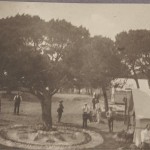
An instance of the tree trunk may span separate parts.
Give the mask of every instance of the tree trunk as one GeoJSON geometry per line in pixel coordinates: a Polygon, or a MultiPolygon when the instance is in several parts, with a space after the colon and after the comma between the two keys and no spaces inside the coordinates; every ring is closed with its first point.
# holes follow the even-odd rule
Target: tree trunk
{"type": "Polygon", "coordinates": [[[7,97],[9,101],[13,100],[12,93],[12,92],[11,88],[8,88],[6,92],[7,92],[6,98],[7,97]]]}
{"type": "Polygon", "coordinates": [[[74,94],[74,88],[71,88],[71,94],[74,94]]]}
{"type": "Polygon", "coordinates": [[[133,79],[135,80],[137,88],[139,89],[140,88],[139,83],[137,78],[133,79]]]}
{"type": "Polygon", "coordinates": [[[52,102],[51,101],[52,97],[47,95],[48,94],[44,94],[44,96],[42,97],[44,97],[41,101],[42,114],[42,118],[44,125],[43,123],[44,129],[45,130],[50,130],[52,127],[52,115],[51,110],[52,102]]]}
{"type": "Polygon", "coordinates": [[[91,87],[90,90],[90,95],[93,95],[93,91],[91,87]]]}
{"type": "Polygon", "coordinates": [[[81,89],[82,88],[78,87],[78,94],[81,94],[81,89]]]}
{"type": "Polygon", "coordinates": [[[86,94],[91,95],[89,86],[87,89],[86,87],[86,94]]]}
{"type": "Polygon", "coordinates": [[[148,82],[149,88],[150,90],[150,78],[148,78],[148,82]]]}
{"type": "Polygon", "coordinates": [[[137,75],[135,69],[133,67],[134,79],[135,80],[138,90],[140,88],[137,75]]]}
{"type": "Polygon", "coordinates": [[[148,69],[148,73],[147,71],[146,75],[148,79],[148,84],[150,89],[150,69],[148,69]]]}
{"type": "Polygon", "coordinates": [[[89,91],[87,87],[86,89],[86,94],[90,95],[89,94],[89,91]]]}
{"type": "Polygon", "coordinates": [[[104,99],[105,108],[105,112],[109,111],[108,110],[108,100],[105,86],[102,86],[102,88],[104,99]]]}
{"type": "Polygon", "coordinates": [[[7,90],[7,94],[10,95],[11,95],[11,89],[9,87],[7,90]]]}

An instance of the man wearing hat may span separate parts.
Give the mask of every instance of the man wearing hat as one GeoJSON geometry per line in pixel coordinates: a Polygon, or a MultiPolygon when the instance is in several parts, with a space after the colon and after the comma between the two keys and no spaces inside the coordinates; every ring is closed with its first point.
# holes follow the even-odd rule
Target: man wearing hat
{"type": "Polygon", "coordinates": [[[62,103],[63,103],[63,101],[59,101],[59,106],[57,110],[58,114],[58,122],[62,121],[61,120],[62,115],[64,107],[62,103]]]}
{"type": "Polygon", "coordinates": [[[109,109],[106,113],[106,118],[107,116],[108,122],[109,132],[113,132],[113,124],[114,118],[112,108],[113,107],[109,107],[109,109]]]}
{"type": "Polygon", "coordinates": [[[19,116],[19,111],[21,100],[22,102],[22,97],[18,91],[17,95],[15,95],[14,100],[15,101],[14,106],[14,114],[16,114],[16,112],[19,116]]]}
{"type": "Polygon", "coordinates": [[[83,119],[83,128],[87,128],[87,123],[88,117],[90,110],[87,104],[88,103],[85,103],[82,109],[83,111],[83,117],[82,115],[83,119]]]}

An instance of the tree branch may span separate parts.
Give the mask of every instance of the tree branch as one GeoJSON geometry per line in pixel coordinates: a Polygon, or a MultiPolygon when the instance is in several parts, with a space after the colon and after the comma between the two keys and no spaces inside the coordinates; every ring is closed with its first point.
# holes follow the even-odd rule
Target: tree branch
{"type": "Polygon", "coordinates": [[[52,96],[58,92],[59,88],[56,89],[49,94],[52,96]]]}

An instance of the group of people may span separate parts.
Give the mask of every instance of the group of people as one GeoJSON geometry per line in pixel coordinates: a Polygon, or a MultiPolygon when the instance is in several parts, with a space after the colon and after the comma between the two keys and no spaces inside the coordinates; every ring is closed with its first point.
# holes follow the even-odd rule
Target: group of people
{"type": "MultiPolygon", "coordinates": [[[[91,111],[91,106],[90,108],[86,102],[82,108],[83,113],[82,116],[83,120],[83,124],[82,126],[83,128],[87,128],[87,123],[89,119],[90,123],[92,121],[98,121],[96,122],[100,123],[101,117],[101,109],[99,101],[94,97],[93,96],[92,102],[93,106],[91,111]],[[92,114],[96,114],[96,116],[94,115],[92,114]]],[[[150,124],[147,124],[147,125],[145,129],[141,131],[141,150],[150,149],[150,124]]],[[[108,111],[106,113],[106,117],[108,121],[109,132],[113,132],[113,124],[114,118],[113,111],[111,107],[109,107],[108,111]]],[[[14,97],[14,114],[15,114],[19,115],[19,111],[21,100],[22,102],[22,97],[20,93],[18,92],[14,97]]],[[[63,101],[59,101],[59,105],[57,110],[58,116],[58,122],[61,122],[62,115],[64,110],[63,101]]],[[[130,131],[130,127],[127,133],[127,139],[129,139],[130,135],[133,135],[133,130],[130,131]]]]}
{"type": "Polygon", "coordinates": [[[98,99],[94,98],[92,100],[93,105],[92,109],[86,102],[82,108],[83,114],[82,116],[83,120],[83,128],[87,128],[87,121],[89,120],[91,122],[96,122],[100,123],[101,117],[101,109],[98,99]]]}
{"type": "MultiPolygon", "coordinates": [[[[93,106],[92,109],[89,107],[87,103],[85,103],[82,109],[83,113],[82,117],[83,119],[83,128],[87,128],[87,124],[88,120],[91,122],[93,121],[99,123],[100,123],[101,119],[101,111],[102,113],[100,105],[99,100],[94,97],[93,96],[92,102],[93,106]]],[[[14,114],[17,115],[15,114],[19,115],[19,110],[22,99],[22,97],[20,93],[18,92],[14,97],[14,114]]],[[[113,130],[113,120],[114,120],[113,116],[113,112],[111,108],[108,108],[110,109],[106,112],[106,116],[108,121],[109,132],[112,132],[113,130]]],[[[59,105],[57,110],[58,116],[58,122],[61,122],[62,115],[64,110],[63,101],[59,101],[59,105]]]]}
{"type": "MultiPolygon", "coordinates": [[[[91,108],[87,105],[89,104],[85,103],[82,109],[83,111],[83,116],[82,114],[83,122],[83,128],[87,128],[87,124],[88,120],[91,122],[93,121],[99,123],[100,123],[101,119],[101,111],[102,113],[99,101],[97,98],[93,97],[92,102],[93,106],[91,111],[91,108]]],[[[19,115],[19,111],[21,100],[22,102],[22,97],[20,93],[18,92],[14,97],[14,114],[17,115],[15,114],[19,115]]],[[[109,130],[111,133],[113,130],[113,112],[111,108],[108,108],[110,109],[106,112],[106,116],[108,120],[108,124],[109,130]]],[[[64,108],[63,103],[63,101],[59,101],[59,105],[57,110],[58,116],[58,122],[61,122],[61,120],[64,108]]]]}
{"type": "MultiPolygon", "coordinates": [[[[94,96],[93,95],[92,102],[92,110],[91,108],[86,102],[82,108],[83,113],[82,116],[83,120],[83,124],[82,126],[83,128],[87,128],[87,124],[88,120],[91,122],[95,122],[100,123],[101,121],[101,116],[102,112],[98,98],[97,98],[94,96]]],[[[106,116],[108,121],[109,132],[113,132],[113,125],[114,117],[113,113],[112,108],[108,108],[110,109],[106,112],[106,116]]]]}

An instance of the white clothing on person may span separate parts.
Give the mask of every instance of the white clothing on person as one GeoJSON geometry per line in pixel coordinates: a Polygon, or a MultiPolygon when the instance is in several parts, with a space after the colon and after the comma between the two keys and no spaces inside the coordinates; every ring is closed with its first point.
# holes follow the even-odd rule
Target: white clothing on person
{"type": "Polygon", "coordinates": [[[131,129],[128,129],[126,133],[129,134],[133,134],[134,133],[134,129],[133,128],[129,128],[131,129]]]}
{"type": "Polygon", "coordinates": [[[15,95],[13,100],[15,101],[19,96],[20,100],[21,102],[22,100],[22,96],[19,95],[15,95]]]}
{"type": "Polygon", "coordinates": [[[100,107],[100,103],[96,103],[95,107],[97,111],[100,107]]]}
{"type": "Polygon", "coordinates": [[[94,91],[93,96],[94,99],[96,97],[96,93],[94,91]]]}
{"type": "Polygon", "coordinates": [[[99,110],[101,109],[97,110],[97,122],[100,123],[101,119],[101,110],[99,110]]]}
{"type": "Polygon", "coordinates": [[[86,103],[82,108],[83,112],[84,113],[88,113],[86,114],[90,113],[90,109],[86,103]]]}
{"type": "Polygon", "coordinates": [[[144,143],[150,143],[150,130],[145,129],[141,131],[141,142],[144,143]]]}
{"type": "Polygon", "coordinates": [[[96,112],[97,116],[96,114],[97,118],[97,122],[100,123],[101,117],[101,110],[100,103],[97,103],[96,106],[96,112]]]}
{"type": "Polygon", "coordinates": [[[111,118],[113,115],[113,113],[110,109],[106,112],[106,116],[107,118],[111,118]]]}

